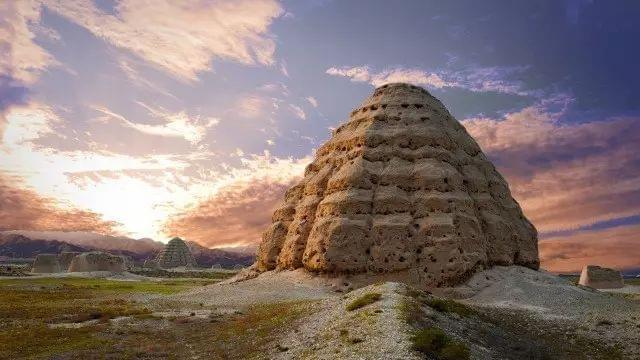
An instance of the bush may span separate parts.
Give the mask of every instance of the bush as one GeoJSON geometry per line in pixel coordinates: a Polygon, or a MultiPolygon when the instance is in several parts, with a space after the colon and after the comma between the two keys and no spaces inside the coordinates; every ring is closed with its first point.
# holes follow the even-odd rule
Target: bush
{"type": "Polygon", "coordinates": [[[432,298],[426,302],[430,307],[439,312],[450,313],[455,313],[463,317],[467,317],[476,314],[476,311],[469,307],[453,300],[446,299],[432,298]]]}
{"type": "Polygon", "coordinates": [[[348,311],[352,311],[363,307],[373,303],[381,299],[381,294],[379,293],[368,293],[364,295],[348,304],[346,308],[348,311]]]}
{"type": "Polygon", "coordinates": [[[412,339],[414,349],[423,353],[428,354],[435,354],[441,350],[446,344],[448,340],[448,338],[444,332],[440,329],[436,328],[426,328],[420,330],[416,332],[412,339]]]}
{"type": "Polygon", "coordinates": [[[468,347],[460,342],[451,339],[439,328],[432,327],[418,330],[412,338],[413,348],[418,351],[435,357],[440,360],[468,360],[470,357],[468,347]]]}
{"type": "Polygon", "coordinates": [[[463,344],[457,341],[451,341],[443,347],[439,353],[439,359],[444,360],[466,360],[470,358],[469,351],[467,347],[463,344]]]}

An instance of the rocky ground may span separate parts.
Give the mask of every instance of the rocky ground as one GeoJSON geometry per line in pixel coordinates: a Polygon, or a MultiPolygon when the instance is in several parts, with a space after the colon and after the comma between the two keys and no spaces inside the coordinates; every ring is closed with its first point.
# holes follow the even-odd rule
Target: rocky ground
{"type": "Polygon", "coordinates": [[[554,275],[519,267],[498,267],[474,275],[465,285],[436,291],[432,294],[396,282],[382,282],[352,290],[348,280],[311,276],[303,271],[271,272],[240,282],[228,280],[214,284],[212,279],[155,279],[128,275],[117,277],[94,274],[89,278],[42,277],[26,279],[0,279],[0,339],[0,358],[81,359],[92,357],[146,359],[518,359],[639,359],[640,301],[631,294],[611,294],[577,286],[554,275]]]}

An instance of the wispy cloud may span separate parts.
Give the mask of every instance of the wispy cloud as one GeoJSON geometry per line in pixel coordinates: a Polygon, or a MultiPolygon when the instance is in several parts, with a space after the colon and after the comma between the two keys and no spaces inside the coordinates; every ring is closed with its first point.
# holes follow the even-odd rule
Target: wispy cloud
{"type": "Polygon", "coordinates": [[[313,107],[317,108],[319,104],[318,103],[317,99],[315,97],[309,96],[310,97],[306,97],[306,99],[313,107]]]}
{"type": "Polygon", "coordinates": [[[304,120],[306,120],[306,114],[302,108],[298,106],[293,104],[289,104],[289,108],[292,113],[298,118],[304,120]]]}
{"type": "Polygon", "coordinates": [[[141,1],[133,0],[124,0],[117,3],[113,15],[102,11],[90,0],[58,0],[45,2],[47,7],[90,31],[98,37],[118,47],[129,50],[158,67],[181,79],[192,81],[197,79],[200,72],[211,70],[211,62],[215,59],[231,60],[246,64],[258,64],[269,65],[274,62],[275,43],[267,31],[272,22],[284,12],[277,0],[223,0],[214,2],[202,0],[176,1],[166,0],[141,1]]]}
{"type": "Polygon", "coordinates": [[[27,146],[31,147],[33,141],[38,139],[45,135],[54,133],[54,126],[62,121],[55,112],[48,106],[33,102],[23,105],[18,105],[11,107],[6,116],[7,121],[2,139],[2,144],[5,151],[10,151],[10,149],[21,146],[27,146]]]}
{"type": "Polygon", "coordinates": [[[0,74],[28,85],[35,82],[46,68],[57,63],[53,56],[35,42],[36,33],[33,28],[46,30],[45,28],[36,26],[40,21],[40,3],[36,1],[1,1],[0,6],[0,53],[0,74]]]}
{"type": "Polygon", "coordinates": [[[177,234],[207,246],[254,244],[260,241],[261,232],[268,226],[273,209],[283,198],[285,190],[301,177],[305,167],[312,158],[308,157],[300,159],[283,159],[275,157],[266,152],[262,155],[254,155],[243,159],[241,167],[233,168],[224,176],[219,177],[213,186],[214,193],[200,202],[192,205],[176,216],[169,219],[164,226],[164,232],[168,234],[177,234]]]}
{"type": "Polygon", "coordinates": [[[431,71],[415,68],[394,67],[377,72],[373,70],[368,66],[357,66],[355,67],[331,67],[325,71],[329,75],[346,77],[355,82],[366,82],[377,87],[388,83],[403,82],[436,88],[460,88],[476,92],[494,92],[519,95],[531,95],[530,91],[523,90],[523,82],[508,80],[511,75],[525,71],[527,67],[486,67],[472,66],[456,71],[449,70],[431,71]]]}
{"type": "Polygon", "coordinates": [[[526,214],[541,232],[574,229],[603,221],[640,214],[640,155],[634,145],[640,143],[640,118],[616,118],[584,123],[559,121],[562,112],[550,112],[546,105],[538,104],[507,115],[500,119],[477,118],[463,121],[464,126],[476,139],[506,177],[517,200],[521,202],[526,214]]]}
{"type": "Polygon", "coordinates": [[[260,95],[252,94],[253,95],[241,96],[236,102],[233,111],[236,115],[240,117],[254,119],[266,117],[276,109],[276,105],[273,98],[260,95]]]}
{"type": "Polygon", "coordinates": [[[138,101],[138,104],[147,109],[154,118],[162,120],[164,123],[160,125],[152,125],[135,123],[127,119],[121,115],[115,113],[104,107],[97,106],[93,108],[107,116],[100,119],[106,121],[113,119],[120,121],[125,126],[136,130],[146,134],[159,136],[183,138],[193,144],[197,144],[203,139],[206,134],[208,129],[218,124],[220,119],[210,117],[201,120],[200,116],[190,117],[185,112],[171,113],[163,109],[154,108],[138,101]]]}

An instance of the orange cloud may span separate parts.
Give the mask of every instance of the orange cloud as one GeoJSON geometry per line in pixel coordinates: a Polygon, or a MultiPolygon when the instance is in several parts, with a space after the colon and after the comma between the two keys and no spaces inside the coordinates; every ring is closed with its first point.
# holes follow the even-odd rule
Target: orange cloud
{"type": "Polygon", "coordinates": [[[65,208],[59,203],[52,199],[41,196],[34,191],[25,187],[15,178],[0,172],[0,230],[29,230],[52,231],[88,231],[106,234],[115,234],[115,228],[119,225],[114,222],[103,221],[100,215],[89,211],[72,208],[65,208]]]}
{"type": "Polygon", "coordinates": [[[629,225],[594,231],[581,231],[571,235],[554,237],[540,241],[539,245],[541,265],[545,269],[556,272],[578,272],[586,265],[593,264],[615,268],[620,270],[640,267],[640,225],[629,225]]]}
{"type": "Polygon", "coordinates": [[[283,199],[284,191],[294,183],[276,183],[266,182],[262,183],[255,183],[248,186],[230,187],[225,189],[218,194],[204,201],[194,208],[165,223],[164,233],[180,235],[205,246],[212,247],[224,245],[245,245],[259,243],[262,233],[270,223],[270,216],[278,203],[283,199]]]}
{"type": "Polygon", "coordinates": [[[304,168],[310,161],[309,157],[298,159],[279,159],[266,152],[262,155],[252,155],[246,158],[241,158],[242,166],[237,168],[230,168],[226,175],[218,177],[209,187],[216,189],[205,198],[194,205],[188,207],[166,221],[162,232],[168,236],[179,236],[206,246],[212,247],[224,245],[245,245],[259,243],[262,233],[270,223],[271,215],[278,203],[283,200],[285,191],[300,179],[304,168]]]}
{"type": "Polygon", "coordinates": [[[559,113],[550,113],[540,106],[532,106],[506,116],[500,120],[481,118],[462,121],[466,128],[477,140],[509,182],[513,195],[521,204],[525,213],[541,232],[575,229],[603,221],[640,214],[640,153],[636,150],[640,140],[640,119],[630,118],[621,118],[585,123],[563,124],[558,121],[559,113]]]}

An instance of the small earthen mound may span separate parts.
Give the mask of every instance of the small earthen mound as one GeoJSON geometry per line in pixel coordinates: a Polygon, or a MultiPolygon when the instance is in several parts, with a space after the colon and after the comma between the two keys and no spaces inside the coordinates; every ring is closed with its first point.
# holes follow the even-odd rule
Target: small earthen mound
{"type": "Polygon", "coordinates": [[[352,113],[349,121],[336,129],[331,139],[319,148],[312,163],[307,166],[303,180],[286,192],[283,204],[274,212],[271,226],[264,232],[256,263],[257,271],[304,268],[315,273],[393,275],[395,279],[427,287],[439,286],[458,283],[480,269],[494,265],[520,265],[537,269],[539,264],[536,228],[525,218],[518,203],[512,198],[508,185],[463,126],[453,118],[441,102],[422,88],[406,84],[389,84],[379,88],[352,113]]]}
{"type": "Polygon", "coordinates": [[[180,267],[196,267],[196,262],[187,245],[182,239],[176,237],[169,241],[163,250],[157,255],[156,262],[159,267],[164,269],[180,267]]]}
{"type": "Polygon", "coordinates": [[[36,256],[33,264],[31,272],[34,273],[58,273],[63,271],[61,267],[60,263],[56,254],[40,254],[36,256]]]}
{"type": "Polygon", "coordinates": [[[66,252],[61,252],[58,256],[58,257],[62,271],[67,271],[70,265],[73,258],[82,253],[78,252],[68,252],[64,251],[66,252]]]}
{"type": "Polygon", "coordinates": [[[624,281],[622,275],[619,271],[594,265],[588,265],[583,268],[579,281],[579,284],[585,286],[597,289],[611,289],[624,287],[624,281]]]}
{"type": "Polygon", "coordinates": [[[104,252],[89,252],[87,253],[83,253],[73,258],[69,267],[69,272],[80,272],[103,271],[117,272],[118,273],[126,271],[125,264],[123,258],[119,256],[115,256],[104,252]]]}

